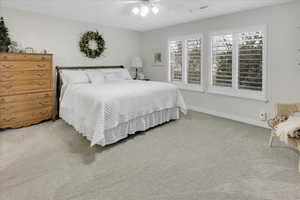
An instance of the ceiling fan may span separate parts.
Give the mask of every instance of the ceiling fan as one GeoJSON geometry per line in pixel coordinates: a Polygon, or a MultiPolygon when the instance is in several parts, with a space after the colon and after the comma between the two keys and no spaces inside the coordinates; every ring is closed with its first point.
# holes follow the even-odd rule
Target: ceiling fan
{"type": "Polygon", "coordinates": [[[119,2],[126,4],[130,4],[143,3],[157,3],[161,1],[162,0],[119,0],[119,2]]]}
{"type": "Polygon", "coordinates": [[[145,17],[150,13],[150,9],[154,15],[157,15],[159,13],[159,9],[157,5],[157,3],[161,1],[162,0],[120,0],[121,3],[126,4],[138,4],[133,8],[132,9],[132,13],[135,15],[139,15],[143,17],[145,17]]]}

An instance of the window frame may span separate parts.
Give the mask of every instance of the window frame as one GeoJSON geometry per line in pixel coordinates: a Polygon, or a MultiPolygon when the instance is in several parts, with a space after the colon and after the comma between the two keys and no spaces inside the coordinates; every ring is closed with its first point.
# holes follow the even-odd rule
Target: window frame
{"type": "Polygon", "coordinates": [[[266,24],[261,26],[254,26],[241,28],[237,29],[214,32],[209,34],[209,45],[208,52],[209,50],[208,73],[208,83],[207,92],[213,94],[217,94],[237,97],[258,100],[263,101],[267,101],[267,66],[268,50],[267,52],[268,47],[267,40],[268,35],[267,28],[266,24]],[[245,32],[258,32],[258,30],[262,32],[264,36],[263,41],[263,49],[262,72],[262,91],[256,91],[244,89],[240,89],[238,81],[239,81],[239,41],[238,34],[245,32]],[[226,35],[229,34],[233,36],[233,41],[232,64],[232,87],[225,87],[217,86],[213,85],[213,65],[212,67],[213,61],[213,37],[215,36],[226,35]]]}
{"type": "Polygon", "coordinates": [[[172,83],[176,85],[181,89],[186,90],[198,91],[203,92],[204,90],[204,53],[204,35],[202,34],[195,34],[191,35],[187,35],[175,37],[172,37],[168,39],[167,47],[168,51],[168,82],[172,83]],[[200,64],[201,62],[200,72],[201,70],[200,79],[200,84],[194,84],[188,83],[188,57],[187,44],[187,40],[195,40],[200,38],[201,42],[201,59],[200,64]],[[182,41],[183,43],[183,48],[182,53],[183,51],[182,59],[183,63],[182,64],[183,71],[182,76],[183,80],[181,81],[172,81],[172,77],[171,60],[171,54],[169,44],[175,41],[182,41]]]}

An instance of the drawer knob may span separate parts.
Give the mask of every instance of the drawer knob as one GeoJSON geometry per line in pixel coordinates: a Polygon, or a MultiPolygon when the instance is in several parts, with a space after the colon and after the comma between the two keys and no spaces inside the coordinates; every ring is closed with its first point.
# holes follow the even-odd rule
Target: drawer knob
{"type": "Polygon", "coordinates": [[[47,66],[44,64],[42,65],[38,64],[37,67],[41,68],[45,68],[47,66]]]}
{"type": "Polygon", "coordinates": [[[38,103],[42,106],[46,106],[47,103],[45,102],[40,102],[38,103]]]}
{"type": "Polygon", "coordinates": [[[6,102],[4,98],[0,98],[0,103],[5,103],[6,102]]]}
{"type": "Polygon", "coordinates": [[[37,76],[42,77],[46,75],[43,73],[38,73],[37,76]]]}
{"type": "Polygon", "coordinates": [[[2,56],[2,58],[0,59],[7,60],[7,56],[2,56]]]}
{"type": "Polygon", "coordinates": [[[2,65],[3,68],[9,69],[13,67],[15,65],[2,65]]]}
{"type": "Polygon", "coordinates": [[[14,77],[14,75],[3,75],[0,77],[8,79],[14,77]]]}
{"type": "Polygon", "coordinates": [[[34,84],[40,86],[45,85],[44,82],[34,82],[34,84]]]}
{"type": "Polygon", "coordinates": [[[9,119],[4,118],[3,121],[7,123],[8,122],[10,122],[17,119],[14,117],[13,118],[9,118],[9,119]]]}
{"type": "Polygon", "coordinates": [[[40,115],[45,115],[49,112],[43,111],[42,111],[41,110],[40,115]]]}
{"type": "Polygon", "coordinates": [[[12,106],[8,107],[1,107],[0,110],[3,111],[8,111],[15,108],[13,107],[15,106],[12,106]]]}
{"type": "Polygon", "coordinates": [[[9,89],[13,87],[13,85],[3,85],[0,87],[7,89],[9,89]]]}

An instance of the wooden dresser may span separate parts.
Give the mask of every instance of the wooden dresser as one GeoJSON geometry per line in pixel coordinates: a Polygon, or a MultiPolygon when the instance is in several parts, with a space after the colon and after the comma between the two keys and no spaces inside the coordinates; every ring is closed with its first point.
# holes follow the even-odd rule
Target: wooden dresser
{"type": "Polygon", "coordinates": [[[53,88],[52,61],[52,55],[48,54],[30,54],[8,53],[0,53],[0,128],[16,128],[31,125],[55,117],[54,106],[55,98],[53,88]]]}

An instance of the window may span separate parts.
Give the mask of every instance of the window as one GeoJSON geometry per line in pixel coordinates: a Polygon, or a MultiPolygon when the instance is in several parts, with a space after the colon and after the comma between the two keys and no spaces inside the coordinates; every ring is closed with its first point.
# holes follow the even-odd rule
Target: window
{"type": "Polygon", "coordinates": [[[265,100],[266,96],[265,87],[266,72],[265,61],[265,49],[266,44],[264,28],[255,28],[249,30],[235,31],[223,34],[215,34],[211,36],[211,53],[210,76],[211,82],[209,87],[209,91],[213,92],[243,97],[259,99],[265,100]]]}
{"type": "Polygon", "coordinates": [[[232,87],[232,49],[233,41],[232,35],[225,35],[221,36],[217,36],[213,37],[212,45],[213,45],[213,58],[212,64],[213,84],[214,86],[227,87],[232,87]]]}
{"type": "Polygon", "coordinates": [[[169,40],[169,80],[179,85],[184,89],[201,89],[202,83],[201,73],[202,69],[202,36],[191,36],[187,37],[178,38],[173,40],[169,40]]]}
{"type": "Polygon", "coordinates": [[[187,61],[188,73],[187,82],[190,84],[201,84],[201,40],[199,39],[195,39],[193,40],[187,40],[186,44],[187,48],[187,61]]]}
{"type": "Polygon", "coordinates": [[[246,32],[244,33],[240,33],[238,37],[239,37],[239,57],[239,72],[238,74],[239,78],[238,83],[239,89],[246,89],[251,90],[262,91],[262,86],[263,78],[262,74],[263,64],[263,32],[246,32]]]}
{"type": "Polygon", "coordinates": [[[172,81],[182,81],[183,67],[183,42],[181,41],[172,41],[169,43],[170,59],[170,64],[172,77],[172,81]]]}

